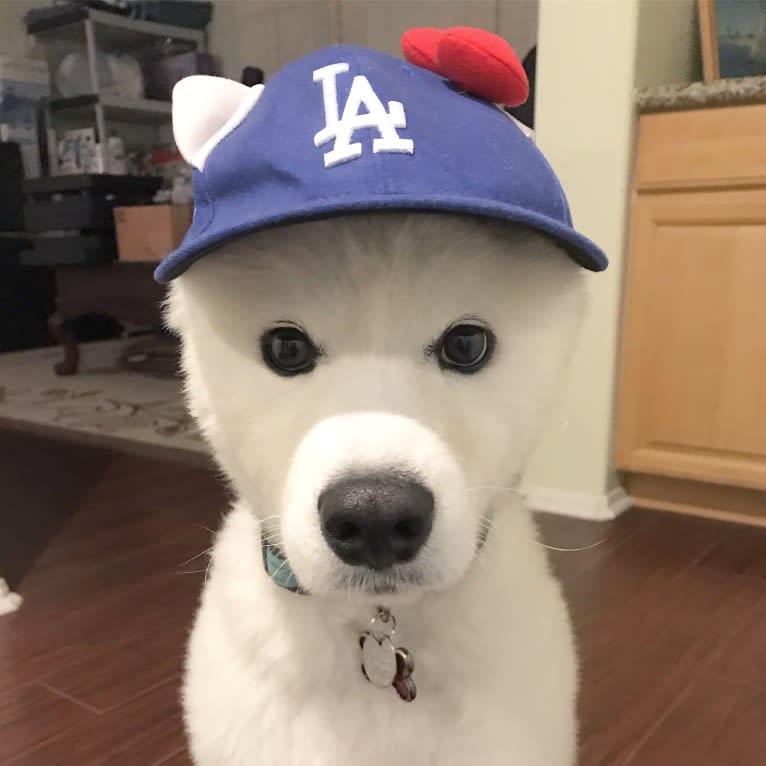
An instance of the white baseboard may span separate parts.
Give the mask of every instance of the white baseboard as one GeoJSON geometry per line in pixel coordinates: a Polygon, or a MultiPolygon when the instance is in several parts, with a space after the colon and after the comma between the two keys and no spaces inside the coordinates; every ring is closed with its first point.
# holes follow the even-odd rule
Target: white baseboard
{"type": "Polygon", "coordinates": [[[22,602],[22,597],[10,591],[4,579],[0,578],[0,615],[6,614],[17,610],[20,606],[22,602]]]}
{"type": "Polygon", "coordinates": [[[533,510],[597,521],[606,521],[613,520],[619,515],[630,508],[632,504],[632,498],[619,486],[604,494],[595,494],[555,489],[541,486],[529,486],[521,488],[529,507],[533,510]]]}

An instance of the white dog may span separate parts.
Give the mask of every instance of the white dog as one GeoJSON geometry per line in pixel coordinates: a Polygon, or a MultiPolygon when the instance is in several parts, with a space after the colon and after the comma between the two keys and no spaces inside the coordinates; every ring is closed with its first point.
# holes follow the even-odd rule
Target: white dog
{"type": "Polygon", "coordinates": [[[411,30],[405,44],[409,63],[356,46],[331,46],[283,68],[264,89],[215,78],[189,77],[174,90],[174,132],[179,149],[194,167],[195,215],[184,241],[157,269],[157,280],[172,283],[168,320],[181,336],[188,402],[237,498],[220,532],[190,642],[184,688],[185,721],[196,766],[468,766],[573,766],[576,756],[576,661],[565,605],[517,489],[518,477],[560,381],[585,303],[584,271],[606,268],[605,254],[575,230],[558,179],[528,136],[494,102],[521,103],[527,91],[522,67],[505,41],[477,30],[411,30]]]}
{"type": "Polygon", "coordinates": [[[530,517],[513,487],[561,376],[584,304],[583,271],[546,238],[506,224],[452,215],[383,213],[292,225],[238,239],[175,281],[169,316],[182,337],[189,402],[238,498],[218,537],[188,655],[184,702],[192,753],[197,766],[334,766],[406,764],[444,766],[568,766],[575,761],[575,659],[566,610],[530,517]],[[397,618],[396,642],[413,653],[418,696],[411,705],[368,683],[361,672],[358,641],[381,604],[397,618]],[[276,587],[263,568],[261,530],[280,550],[309,596],[276,587]],[[365,544],[365,524],[377,525],[377,546],[365,544]],[[327,492],[341,486],[335,506],[327,512],[327,492]],[[354,507],[364,493],[368,511],[354,507]],[[332,513],[340,514],[340,529],[332,527],[332,513]]]}

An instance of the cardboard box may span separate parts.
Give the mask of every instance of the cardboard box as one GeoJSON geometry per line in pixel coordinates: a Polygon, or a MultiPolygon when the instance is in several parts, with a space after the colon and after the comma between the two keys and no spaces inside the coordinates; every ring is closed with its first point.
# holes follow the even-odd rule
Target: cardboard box
{"type": "Polygon", "coordinates": [[[161,260],[179,245],[191,223],[193,210],[193,205],[180,205],[160,204],[160,205],[115,207],[114,212],[119,261],[157,262],[161,260]]]}

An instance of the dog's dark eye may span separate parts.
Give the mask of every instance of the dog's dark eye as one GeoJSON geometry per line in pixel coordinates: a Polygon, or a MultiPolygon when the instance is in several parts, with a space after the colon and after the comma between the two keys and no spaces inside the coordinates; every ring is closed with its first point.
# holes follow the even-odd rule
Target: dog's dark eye
{"type": "Polygon", "coordinates": [[[440,366],[463,373],[471,373],[476,372],[488,362],[493,348],[493,337],[489,330],[477,325],[467,324],[459,324],[448,329],[440,340],[436,349],[440,366]]]}
{"type": "Polygon", "coordinates": [[[308,336],[299,328],[291,326],[279,326],[269,330],[261,337],[261,347],[264,360],[271,369],[281,375],[290,376],[310,372],[315,367],[318,351],[308,336]]]}

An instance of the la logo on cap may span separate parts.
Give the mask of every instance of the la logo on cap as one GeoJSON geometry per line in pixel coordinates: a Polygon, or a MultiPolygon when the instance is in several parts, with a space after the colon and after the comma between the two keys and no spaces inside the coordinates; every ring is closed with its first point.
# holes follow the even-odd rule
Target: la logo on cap
{"type": "Polygon", "coordinates": [[[325,116],[325,127],[314,135],[314,145],[320,147],[334,139],[333,148],[324,154],[324,166],[329,168],[360,157],[362,153],[362,142],[352,142],[355,131],[367,128],[376,128],[381,136],[372,140],[372,153],[383,153],[414,154],[414,140],[400,137],[396,129],[406,128],[407,122],[403,103],[389,100],[387,110],[366,77],[361,75],[355,76],[341,116],[338,102],[337,77],[349,71],[349,64],[341,62],[325,66],[312,72],[314,81],[322,85],[325,116]],[[359,112],[362,106],[366,107],[366,112],[359,112]]]}

